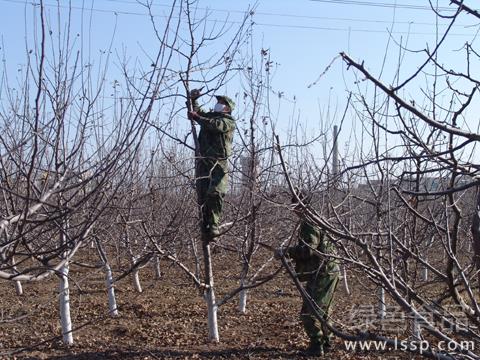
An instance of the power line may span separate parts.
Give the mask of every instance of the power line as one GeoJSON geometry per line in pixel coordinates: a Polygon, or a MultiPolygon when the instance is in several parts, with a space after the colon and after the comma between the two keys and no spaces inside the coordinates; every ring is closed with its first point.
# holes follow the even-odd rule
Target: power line
{"type": "MultiPolygon", "coordinates": [[[[255,11],[254,15],[271,16],[318,20],[339,21],[358,22],[369,23],[390,24],[393,22],[388,20],[367,19],[344,17],[337,17],[319,16],[307,15],[289,14],[269,12],[261,12],[255,11]]],[[[395,21],[395,24],[422,25],[431,26],[447,26],[450,25],[446,23],[440,24],[426,22],[404,21],[395,21]]],[[[120,14],[145,16],[149,14],[136,12],[117,10],[109,10],[93,8],[93,11],[102,12],[114,12],[120,14]]],[[[232,13],[238,13],[245,14],[245,11],[237,10],[230,10],[214,8],[197,8],[195,9],[208,11],[232,13]]],[[[106,2],[119,3],[125,4],[138,5],[140,4],[136,1],[122,0],[102,0],[106,2]]],[[[39,5],[37,3],[18,0],[0,0],[1,1],[23,4],[39,5]]],[[[171,8],[171,5],[154,3],[153,2],[152,7],[166,7],[171,8]]],[[[74,6],[71,8],[91,10],[89,9],[91,8],[74,6]]],[[[464,25],[453,25],[456,27],[464,27],[464,25]]],[[[45,6],[58,6],[48,4],[45,6]]],[[[162,15],[153,15],[158,16],[162,15]]]]}
{"type": "MultiPolygon", "coordinates": [[[[311,0],[309,1],[335,4],[350,5],[366,6],[375,7],[392,8],[399,9],[422,10],[433,10],[430,6],[419,5],[409,4],[402,4],[382,2],[375,2],[356,0],[311,0]]],[[[442,11],[457,11],[457,9],[453,9],[450,7],[436,7],[435,10],[442,11]]]]}
{"type": "MultiPolygon", "coordinates": [[[[282,28],[286,28],[312,30],[335,31],[352,33],[356,32],[365,33],[388,33],[396,35],[435,35],[435,33],[429,32],[401,31],[393,31],[373,29],[359,29],[348,27],[349,28],[321,26],[286,24],[265,23],[253,21],[255,26],[260,26],[282,28]]],[[[50,7],[86,11],[90,11],[104,13],[108,13],[116,15],[151,16],[148,13],[136,12],[113,9],[102,9],[90,7],[71,6],[64,5],[44,3],[44,7],[50,7]]],[[[25,5],[39,6],[41,4],[33,2],[18,0],[0,0],[0,1],[25,5]]],[[[241,24],[241,21],[226,20],[210,19],[206,19],[206,21],[217,23],[225,23],[231,25],[241,24]]],[[[468,36],[472,34],[456,33],[451,33],[450,36],[468,36]]],[[[168,18],[167,15],[152,14],[153,17],[159,17],[168,18]]],[[[336,1],[334,0],[310,0],[313,1],[336,1]]],[[[175,20],[179,17],[172,16],[175,20]]],[[[350,1],[348,0],[340,0],[343,1],[350,1]]]]}
{"type": "MultiPolygon", "coordinates": [[[[411,31],[413,32],[403,31],[389,31],[385,30],[365,29],[346,28],[324,27],[317,26],[299,25],[291,25],[277,24],[259,23],[255,23],[255,25],[272,27],[304,29],[318,30],[333,31],[352,32],[369,33],[388,33],[396,35],[435,35],[434,33],[422,32],[417,32],[411,31]]],[[[450,36],[467,36],[472,34],[451,33],[450,36]]]]}
{"type": "MultiPolygon", "coordinates": [[[[309,15],[289,14],[272,12],[254,11],[255,15],[278,17],[297,18],[301,19],[324,20],[356,22],[392,24],[392,22],[388,20],[366,19],[343,17],[337,17],[319,16],[309,15]]],[[[232,13],[238,13],[245,14],[246,11],[230,9],[224,9],[205,7],[198,7],[195,9],[199,10],[232,13]]],[[[436,26],[436,23],[407,21],[395,21],[395,24],[427,25],[436,26]]],[[[119,3],[134,5],[138,5],[138,1],[126,0],[102,0],[106,2],[119,3]]],[[[151,7],[166,7],[171,8],[171,5],[166,4],[152,3],[151,7]]],[[[449,24],[445,23],[440,25],[448,26],[449,24]]],[[[453,25],[456,26],[461,27],[464,25],[453,25]]]]}

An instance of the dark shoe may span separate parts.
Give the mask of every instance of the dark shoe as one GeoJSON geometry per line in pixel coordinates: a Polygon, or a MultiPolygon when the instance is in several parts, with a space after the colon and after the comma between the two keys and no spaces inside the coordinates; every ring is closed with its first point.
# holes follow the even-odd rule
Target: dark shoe
{"type": "Polygon", "coordinates": [[[320,339],[320,343],[323,345],[324,352],[327,352],[331,350],[332,346],[332,337],[330,336],[324,336],[324,337],[320,339]]]}
{"type": "Polygon", "coordinates": [[[318,342],[311,342],[310,344],[305,351],[305,355],[310,356],[323,356],[325,352],[324,349],[323,345],[318,342]]]}
{"type": "Polygon", "coordinates": [[[324,353],[326,353],[332,350],[332,346],[330,342],[330,341],[323,344],[323,349],[324,353]]]}

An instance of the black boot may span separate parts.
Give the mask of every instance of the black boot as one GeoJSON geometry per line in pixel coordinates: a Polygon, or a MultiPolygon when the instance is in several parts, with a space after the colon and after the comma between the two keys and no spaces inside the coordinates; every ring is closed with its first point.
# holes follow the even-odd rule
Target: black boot
{"type": "Polygon", "coordinates": [[[308,347],[306,348],[305,353],[308,356],[323,356],[324,354],[324,348],[322,344],[320,342],[316,341],[311,341],[308,347]]]}

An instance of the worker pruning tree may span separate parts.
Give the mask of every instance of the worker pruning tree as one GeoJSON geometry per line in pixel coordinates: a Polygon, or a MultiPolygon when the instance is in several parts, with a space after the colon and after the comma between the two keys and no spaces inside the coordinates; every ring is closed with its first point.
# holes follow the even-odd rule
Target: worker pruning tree
{"type": "Polygon", "coordinates": [[[230,97],[217,95],[217,103],[212,111],[203,111],[198,102],[198,98],[203,95],[211,95],[224,85],[226,79],[234,70],[235,58],[239,53],[239,48],[245,40],[246,22],[253,13],[247,12],[240,25],[222,54],[205,62],[198,60],[202,55],[202,51],[209,43],[219,40],[228,30],[226,23],[207,30],[206,22],[208,11],[202,16],[198,16],[196,1],[192,2],[187,0],[178,2],[188,28],[188,40],[186,46],[187,52],[181,46],[176,49],[185,62],[185,70],[180,72],[180,77],[186,93],[188,117],[191,121],[191,133],[193,138],[195,159],[195,184],[199,209],[199,220],[204,264],[204,295],[207,303],[209,340],[219,342],[217,316],[218,307],[215,297],[211,249],[211,242],[220,235],[219,223],[223,205],[223,201],[227,188],[228,158],[231,154],[235,121],[231,114],[236,104],[230,97]],[[199,82],[206,91],[202,94],[200,89],[196,89],[199,82]],[[200,125],[200,131],[198,135],[194,123],[200,125]],[[192,75],[203,80],[192,80],[192,75]]]}
{"type": "MultiPolygon", "coordinates": [[[[480,18],[480,14],[461,1],[452,1],[452,12],[442,13],[432,8],[437,17],[447,22],[445,30],[438,29],[438,38],[422,50],[399,47],[398,63],[392,68],[392,78],[388,79],[385,70],[376,71],[367,64],[346,53],[339,54],[352,76],[351,101],[346,112],[361,129],[354,135],[362,140],[358,150],[344,156],[349,159],[339,174],[341,179],[353,179],[357,186],[352,189],[345,180],[339,183],[340,200],[332,197],[330,213],[324,213],[304,203],[304,213],[310,221],[330,236],[339,253],[329,258],[341,260],[358,270],[371,286],[384,289],[386,302],[396,304],[395,320],[404,319],[400,325],[381,331],[340,331],[336,324],[328,328],[336,335],[349,340],[380,340],[393,345],[401,336],[409,345],[404,351],[419,352],[412,344],[422,338],[428,345],[422,356],[438,359],[479,359],[478,350],[464,343],[478,344],[480,337],[477,331],[480,324],[480,306],[477,293],[479,246],[479,198],[476,192],[480,183],[478,155],[478,112],[474,106],[478,101],[478,75],[471,70],[480,59],[474,36],[465,42],[455,43],[451,31],[462,14],[480,18]],[[463,67],[443,55],[447,52],[459,56],[463,67]],[[415,65],[409,74],[403,75],[406,58],[415,65]],[[448,352],[440,346],[441,342],[449,344],[448,352]],[[430,276],[424,276],[423,269],[428,269],[430,276]]],[[[282,160],[291,191],[295,195],[292,179],[299,176],[282,160]]],[[[322,317],[318,307],[315,316],[326,326],[331,326],[322,317]]],[[[309,295],[294,279],[305,300],[309,295]]],[[[378,323],[389,325],[379,317],[378,323]]],[[[312,309],[319,305],[311,300],[312,309]]],[[[281,157],[282,148],[279,142],[278,150],[281,157]]],[[[385,57],[393,51],[387,49],[385,57]]]]}

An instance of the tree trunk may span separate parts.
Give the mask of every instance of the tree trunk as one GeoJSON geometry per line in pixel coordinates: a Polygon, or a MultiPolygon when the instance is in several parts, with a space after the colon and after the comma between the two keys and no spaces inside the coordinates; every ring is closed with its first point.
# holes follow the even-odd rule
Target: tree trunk
{"type": "Polygon", "coordinates": [[[219,342],[219,337],[217,315],[218,306],[217,306],[215,297],[214,288],[213,274],[211,253],[209,244],[208,239],[204,238],[202,239],[203,245],[204,258],[205,266],[205,283],[207,286],[205,297],[206,298],[208,315],[208,339],[213,342],[219,342]]]}
{"type": "Polygon", "coordinates": [[[351,294],[348,283],[348,279],[346,270],[346,266],[343,266],[342,273],[343,281],[345,290],[348,296],[349,295],[351,294]]]}
{"type": "MultiPolygon", "coordinates": [[[[472,233],[472,237],[474,253],[474,262],[478,272],[480,269],[480,188],[477,188],[477,197],[475,209],[472,220],[472,225],[471,229],[472,233]]],[[[480,286],[480,271],[477,276],[479,276],[477,280],[480,286]]]]}
{"type": "Polygon", "coordinates": [[[15,281],[15,286],[16,294],[20,296],[23,295],[23,289],[22,285],[20,281],[15,281]]]}
{"type": "MultiPolygon", "coordinates": [[[[17,280],[15,282],[15,286],[16,294],[19,296],[23,295],[23,287],[21,282],[17,280]]],[[[15,272],[18,273],[17,267],[14,265],[12,267],[15,272]]],[[[15,264],[15,259],[12,255],[12,264],[14,264],[15,264]]]]}
{"type": "Polygon", "coordinates": [[[385,290],[383,287],[379,287],[377,288],[378,304],[378,318],[380,319],[384,319],[386,315],[386,311],[385,294],[385,290]]]}
{"type": "Polygon", "coordinates": [[[162,275],[161,273],[160,262],[158,254],[155,254],[154,259],[154,263],[153,261],[154,267],[155,279],[158,280],[160,279],[162,275]]]}
{"type": "Polygon", "coordinates": [[[245,314],[246,313],[247,295],[247,291],[248,290],[244,289],[240,292],[239,303],[239,311],[241,314],[245,314]]]}
{"type": "Polygon", "coordinates": [[[421,326],[417,318],[415,316],[412,320],[412,325],[411,323],[412,329],[412,339],[413,341],[417,341],[421,340],[421,326]]]}
{"type": "Polygon", "coordinates": [[[138,293],[142,293],[142,288],[139,277],[139,272],[138,268],[137,268],[132,271],[132,276],[133,284],[135,289],[138,293]]]}
{"type": "Polygon", "coordinates": [[[422,269],[422,281],[428,281],[428,269],[425,265],[422,269]]]}
{"type": "Polygon", "coordinates": [[[208,289],[206,295],[207,299],[208,319],[208,326],[209,340],[212,342],[219,342],[219,334],[218,329],[217,312],[218,308],[216,304],[215,297],[213,289],[208,289]]]}
{"type": "Polygon", "coordinates": [[[70,311],[69,286],[69,282],[68,278],[69,268],[68,262],[67,261],[63,267],[60,270],[59,301],[60,299],[60,317],[63,340],[63,343],[67,345],[73,345],[73,340],[72,325],[70,311]]]}
{"type": "Polygon", "coordinates": [[[106,279],[106,283],[108,295],[109,313],[112,316],[117,316],[119,315],[116,301],[115,294],[114,283],[111,268],[108,263],[105,263],[106,279]]]}

